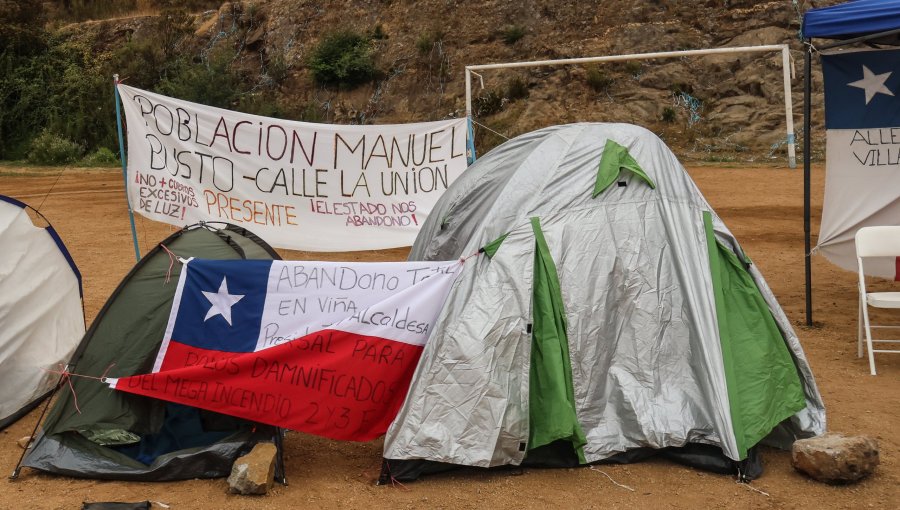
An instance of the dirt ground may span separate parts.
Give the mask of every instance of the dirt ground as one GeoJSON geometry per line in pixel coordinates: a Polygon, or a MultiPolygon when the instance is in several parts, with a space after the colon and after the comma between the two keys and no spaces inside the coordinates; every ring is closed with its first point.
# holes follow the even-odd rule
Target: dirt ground
{"type": "MultiPolygon", "coordinates": [[[[866,360],[856,358],[857,275],[839,270],[820,257],[813,258],[815,327],[807,328],[804,324],[802,169],[693,166],[689,170],[699,187],[760,268],[799,333],[827,406],[829,430],[873,436],[880,443],[881,465],[873,476],[853,486],[827,486],[811,480],[791,469],[789,452],[764,449],[765,474],[750,487],[737,484],[728,476],[706,473],[658,459],[626,466],[603,466],[590,469],[462,470],[430,477],[402,486],[375,486],[381,459],[381,440],[365,443],[337,442],[290,432],[286,441],[287,486],[278,486],[266,496],[251,498],[227,494],[224,479],[157,483],[108,482],[52,476],[26,469],[17,481],[0,481],[0,508],[79,508],[83,501],[156,501],[175,509],[310,508],[798,508],[900,508],[900,356],[877,355],[878,377],[869,376],[866,360]]],[[[0,168],[0,192],[20,199],[41,210],[61,235],[84,276],[85,308],[89,323],[135,261],[120,174],[113,170],[0,168]]],[[[15,441],[29,434],[39,415],[35,412],[0,433],[0,464],[11,473],[22,451],[15,441]]],[[[281,251],[286,259],[369,260],[403,260],[407,249],[339,254],[321,254],[281,251]]],[[[171,227],[137,217],[138,238],[143,253],[172,231],[171,227]]],[[[817,232],[824,180],[822,167],[813,167],[813,233],[817,232]]]]}

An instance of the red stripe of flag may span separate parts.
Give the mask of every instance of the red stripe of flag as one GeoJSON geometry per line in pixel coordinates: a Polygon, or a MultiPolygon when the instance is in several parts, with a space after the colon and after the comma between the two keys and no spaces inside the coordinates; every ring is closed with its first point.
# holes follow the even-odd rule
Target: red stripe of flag
{"type": "Polygon", "coordinates": [[[423,347],[402,342],[334,330],[323,330],[277,346],[251,353],[227,353],[196,348],[171,340],[165,362],[171,367],[170,356],[184,367],[119,379],[115,386],[118,390],[184,404],[250,420],[336,439],[366,441],[384,434],[401,407],[423,347]]]}

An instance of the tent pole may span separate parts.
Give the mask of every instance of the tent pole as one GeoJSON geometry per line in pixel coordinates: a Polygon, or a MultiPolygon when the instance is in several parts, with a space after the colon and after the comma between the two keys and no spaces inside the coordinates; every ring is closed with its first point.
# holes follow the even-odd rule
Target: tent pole
{"type": "Polygon", "coordinates": [[[805,296],[806,326],[812,326],[812,290],[811,261],[810,254],[811,250],[810,233],[810,185],[811,173],[810,169],[811,149],[811,57],[812,48],[808,39],[804,41],[806,46],[804,72],[804,167],[804,207],[803,211],[804,217],[804,247],[805,269],[805,296]]]}
{"type": "MultiPolygon", "coordinates": [[[[16,480],[20,473],[23,461],[28,452],[28,449],[32,446],[31,444],[34,440],[40,425],[43,421],[46,414],[56,394],[61,387],[65,376],[61,375],[59,380],[50,393],[46,397],[46,401],[44,408],[34,426],[28,443],[25,447],[14,469],[13,473],[9,476],[9,480],[16,480]]],[[[65,369],[68,370],[68,365],[65,369]]]]}
{"type": "Polygon", "coordinates": [[[139,262],[141,258],[136,231],[133,211],[128,194],[128,184],[126,155],[124,147],[123,133],[120,103],[120,97],[118,89],[119,79],[118,74],[113,75],[114,80],[115,100],[116,108],[117,128],[119,147],[119,154],[121,161],[126,198],[130,222],[131,231],[136,259],[139,262]]]}

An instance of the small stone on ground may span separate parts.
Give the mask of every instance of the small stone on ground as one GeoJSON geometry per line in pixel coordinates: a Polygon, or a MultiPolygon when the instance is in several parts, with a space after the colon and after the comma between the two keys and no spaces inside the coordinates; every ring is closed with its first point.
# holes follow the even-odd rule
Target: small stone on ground
{"type": "Polygon", "coordinates": [[[877,441],[865,436],[846,436],[836,433],[828,433],[818,437],[796,441],[792,448],[792,464],[794,468],[817,480],[827,483],[836,484],[855,482],[871,474],[880,462],[877,441]]]}
{"type": "Polygon", "coordinates": [[[233,465],[231,474],[228,478],[229,492],[245,495],[263,495],[273,486],[276,448],[272,443],[259,443],[248,454],[237,459],[233,465]]]}

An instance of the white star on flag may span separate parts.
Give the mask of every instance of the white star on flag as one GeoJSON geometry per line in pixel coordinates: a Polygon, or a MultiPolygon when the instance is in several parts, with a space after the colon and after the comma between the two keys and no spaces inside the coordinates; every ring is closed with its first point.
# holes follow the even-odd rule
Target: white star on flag
{"type": "Polygon", "coordinates": [[[232,325],[231,312],[232,306],[242,299],[245,295],[235,295],[229,294],[226,279],[224,276],[222,282],[217,292],[202,291],[203,295],[209,300],[211,306],[204,319],[204,322],[217,315],[221,315],[226,320],[229,325],[232,325]]]}
{"type": "Polygon", "coordinates": [[[863,79],[846,84],[849,86],[864,89],[865,93],[866,104],[868,105],[877,93],[881,93],[892,96],[894,95],[884,84],[893,72],[891,72],[875,75],[869,68],[863,65],[863,79]]]}

